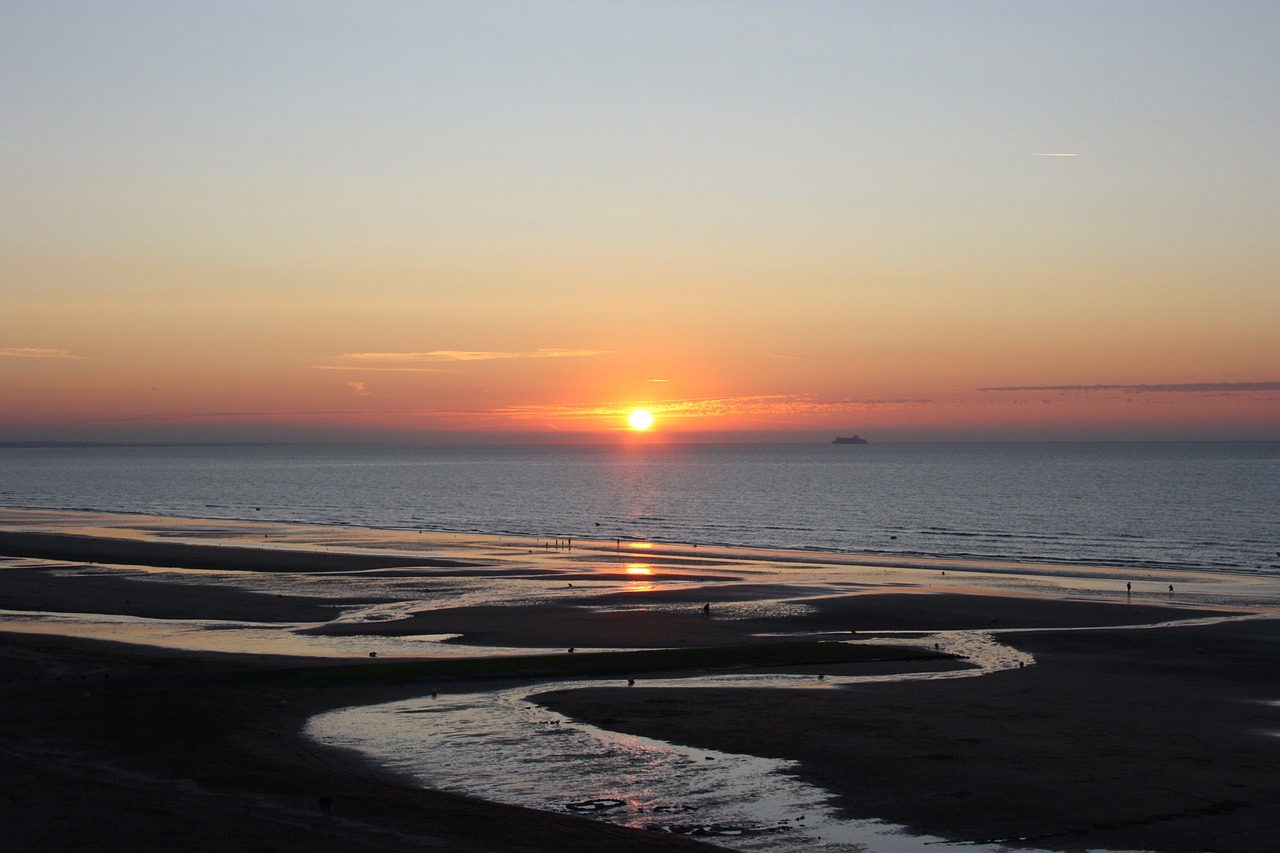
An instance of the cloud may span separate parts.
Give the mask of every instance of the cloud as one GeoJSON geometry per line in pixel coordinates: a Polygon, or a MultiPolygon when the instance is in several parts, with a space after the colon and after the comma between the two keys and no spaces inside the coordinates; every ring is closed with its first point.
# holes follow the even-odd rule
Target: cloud
{"type": "Polygon", "coordinates": [[[367,352],[343,353],[338,358],[345,363],[313,365],[313,369],[343,371],[419,372],[423,373],[446,372],[450,368],[415,366],[420,364],[523,359],[590,357],[607,354],[611,351],[559,348],[544,348],[527,351],[467,351],[443,350],[420,352],[367,352]]]}
{"type": "Polygon", "coordinates": [[[76,355],[65,349],[60,349],[29,347],[9,347],[0,349],[0,356],[6,357],[52,359],[81,359],[85,357],[76,355]]]}
{"type": "Polygon", "coordinates": [[[425,362],[484,361],[513,359],[587,357],[608,354],[608,351],[559,348],[542,348],[542,349],[523,351],[466,351],[444,350],[425,352],[383,352],[343,353],[341,358],[360,363],[425,362]]]}
{"type": "MultiPolygon", "coordinates": [[[[644,407],[656,416],[703,418],[723,416],[772,418],[820,413],[860,412],[875,410],[904,408],[930,404],[932,400],[922,399],[879,400],[825,400],[805,395],[758,395],[716,398],[701,398],[647,402],[644,407]]],[[[550,417],[571,419],[612,418],[628,412],[636,406],[636,401],[598,403],[512,406],[502,409],[497,413],[516,418],[550,417]]]]}
{"type": "Polygon", "coordinates": [[[1280,391],[1280,381],[1266,381],[1262,382],[1223,382],[1201,383],[1147,384],[1124,385],[1120,384],[1073,385],[1017,386],[987,387],[975,389],[981,392],[1087,392],[1120,391],[1131,393],[1214,393],[1269,392],[1280,391]]]}
{"type": "MultiPolygon", "coordinates": [[[[186,422],[205,419],[251,419],[289,417],[328,417],[339,416],[368,417],[370,413],[367,409],[334,409],[332,410],[266,410],[218,411],[164,412],[108,418],[104,421],[120,423],[149,422],[186,422]]],[[[420,410],[409,410],[410,414],[417,414],[420,410]]]]}
{"type": "Polygon", "coordinates": [[[1062,152],[1031,152],[1029,156],[1045,157],[1074,158],[1080,156],[1078,153],[1062,152]]]}
{"type": "Polygon", "coordinates": [[[339,371],[384,372],[438,373],[447,371],[440,368],[412,367],[380,367],[360,365],[313,365],[312,369],[339,371]]]}
{"type": "Polygon", "coordinates": [[[350,381],[347,384],[357,396],[368,396],[372,394],[366,387],[366,383],[358,381],[350,381]]]}

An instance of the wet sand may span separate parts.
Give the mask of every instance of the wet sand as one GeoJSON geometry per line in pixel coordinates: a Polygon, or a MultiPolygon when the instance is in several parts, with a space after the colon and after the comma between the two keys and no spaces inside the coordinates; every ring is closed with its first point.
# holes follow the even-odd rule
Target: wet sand
{"type": "Polygon", "coordinates": [[[332,708],[393,699],[422,692],[422,687],[305,688],[286,681],[273,661],[204,654],[149,653],[136,646],[6,635],[0,648],[0,707],[7,735],[0,751],[0,818],[6,851],[110,850],[149,851],[424,851],[691,851],[708,849],[686,839],[659,837],[568,815],[557,815],[426,790],[370,766],[356,756],[317,747],[298,734],[307,717],[332,708]],[[331,798],[330,813],[320,811],[319,797],[331,798]]]}
{"type": "MultiPolygon", "coordinates": [[[[834,792],[851,816],[879,818],[954,840],[1000,840],[1051,849],[1271,850],[1280,831],[1280,707],[1280,621],[1273,619],[1141,630],[1118,629],[1220,612],[1161,600],[1013,594],[936,579],[918,586],[851,583],[848,590],[790,588],[783,576],[766,583],[741,579],[717,556],[669,556],[679,570],[722,572],[709,580],[619,592],[609,585],[573,591],[577,599],[516,607],[442,607],[359,628],[364,633],[458,632],[476,646],[636,648],[731,645],[797,633],[838,638],[920,630],[1035,628],[1002,639],[1037,656],[1035,666],[962,680],[868,684],[813,691],[660,688],[578,689],[543,698],[556,711],[610,728],[702,747],[799,760],[805,777],[834,792]],[[802,606],[718,615],[744,602],[781,596],[802,606]],[[618,598],[630,609],[603,613],[618,598]]],[[[53,636],[0,633],[0,707],[8,734],[0,751],[0,804],[7,849],[262,850],[707,850],[702,843],[419,789],[350,755],[311,744],[298,734],[307,717],[325,710],[422,694],[440,683],[302,687],[288,676],[298,665],[373,666],[373,662],[182,652],[53,636]],[[320,796],[333,798],[331,814],[320,813],[320,796]]],[[[537,543],[368,531],[284,530],[276,527],[96,517],[4,511],[0,526],[18,534],[20,557],[0,564],[0,607],[11,610],[324,623],[344,607],[368,602],[355,582],[345,600],[253,592],[195,580],[179,585],[107,575],[86,563],[165,564],[191,550],[156,550],[157,536],[217,539],[219,570],[261,571],[285,547],[326,553],[322,572],[405,564],[398,554],[368,554],[364,550],[411,550],[411,564],[443,573],[472,571],[476,563],[580,585],[589,564],[617,573],[606,552],[549,553],[537,543]],[[66,540],[37,542],[33,532],[77,537],[75,561],[67,562],[66,540]],[[272,548],[254,548],[252,539],[270,536],[272,548]]]]}
{"type": "Polygon", "coordinates": [[[783,691],[595,688],[545,695],[539,700],[554,711],[611,729],[699,747],[799,760],[804,778],[837,794],[842,807],[853,816],[878,818],[957,841],[994,842],[1064,850],[1274,851],[1280,832],[1280,678],[1280,621],[1273,620],[1151,631],[1052,632],[1006,636],[1005,641],[1036,656],[1037,665],[969,679],[860,685],[823,691],[783,691]]]}

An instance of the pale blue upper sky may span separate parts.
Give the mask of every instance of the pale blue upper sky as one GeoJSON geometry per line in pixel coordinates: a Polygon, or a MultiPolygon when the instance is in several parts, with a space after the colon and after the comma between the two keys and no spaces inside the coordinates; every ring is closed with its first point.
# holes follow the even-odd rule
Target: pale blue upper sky
{"type": "Polygon", "coordinates": [[[659,239],[704,226],[714,239],[757,227],[808,241],[861,222],[873,229],[927,209],[944,221],[962,211],[1004,227],[1031,227],[1039,184],[1052,187],[1054,215],[1038,224],[1104,227],[1197,229],[1211,224],[1228,242],[1269,239],[1274,226],[1280,112],[1280,5],[1273,2],[584,2],[7,2],[1,11],[5,195],[20,193],[27,213],[5,227],[33,238],[81,226],[104,239],[151,239],[157,225],[177,240],[257,230],[418,237],[423,224],[478,235],[511,227],[639,230],[659,239]],[[131,193],[136,206],[105,224],[91,196],[131,193]],[[257,208],[254,201],[275,191],[315,205],[257,208]],[[1077,152],[1089,165],[1035,161],[1026,154],[1077,152]],[[1067,168],[1077,168],[1065,198],[1054,181],[1067,168]],[[172,218],[146,208],[162,204],[176,209],[172,218]]]}

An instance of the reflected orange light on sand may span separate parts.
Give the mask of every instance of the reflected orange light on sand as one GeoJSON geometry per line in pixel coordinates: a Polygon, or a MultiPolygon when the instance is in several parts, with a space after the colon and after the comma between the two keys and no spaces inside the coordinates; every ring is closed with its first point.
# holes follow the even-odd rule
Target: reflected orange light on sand
{"type": "Polygon", "coordinates": [[[633,575],[651,575],[653,571],[651,565],[640,563],[634,563],[626,565],[626,573],[633,575]]]}
{"type": "Polygon", "coordinates": [[[650,549],[653,547],[652,543],[646,542],[636,542],[632,543],[628,543],[628,547],[636,549],[650,549]]]}

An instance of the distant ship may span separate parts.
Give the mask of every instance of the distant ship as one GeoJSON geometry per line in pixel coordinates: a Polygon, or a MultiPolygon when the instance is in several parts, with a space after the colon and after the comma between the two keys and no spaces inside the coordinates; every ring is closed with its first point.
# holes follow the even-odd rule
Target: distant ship
{"type": "Polygon", "coordinates": [[[868,444],[867,440],[857,435],[849,437],[838,437],[833,440],[832,444],[868,444]]]}

